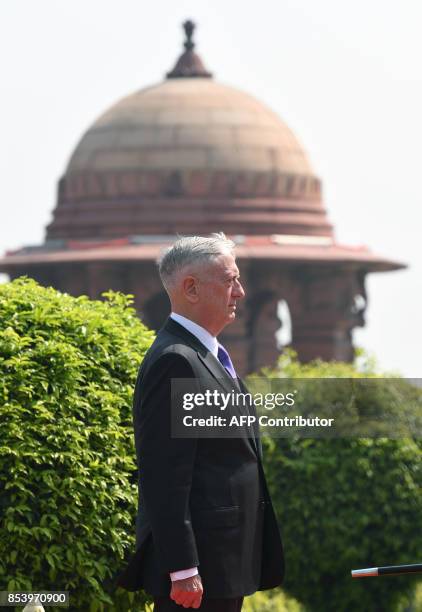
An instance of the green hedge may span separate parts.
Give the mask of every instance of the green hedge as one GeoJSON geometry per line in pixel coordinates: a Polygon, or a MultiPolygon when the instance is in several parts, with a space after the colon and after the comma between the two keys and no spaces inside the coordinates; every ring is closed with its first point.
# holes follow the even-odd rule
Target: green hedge
{"type": "Polygon", "coordinates": [[[242,612],[304,612],[304,608],[295,600],[289,597],[279,589],[274,589],[267,591],[261,591],[245,598],[242,608],[242,612]]]}
{"type": "MultiPolygon", "coordinates": [[[[420,562],[422,558],[422,540],[420,536],[422,521],[422,456],[420,439],[354,438],[330,439],[296,438],[264,439],[264,454],[267,474],[283,533],[287,569],[284,589],[313,612],[387,612],[397,610],[399,603],[417,583],[418,577],[391,577],[351,580],[350,571],[361,567],[420,562]]],[[[265,369],[265,376],[276,378],[374,377],[374,367],[370,364],[360,368],[347,364],[314,362],[303,366],[290,353],[281,358],[275,370],[265,369]]],[[[421,406],[421,391],[403,380],[398,380],[387,393],[384,387],[363,386],[356,403],[360,411],[370,407],[373,416],[394,404],[390,399],[391,393],[399,393],[404,410],[413,405],[421,406]]],[[[314,408],[324,405],[325,399],[321,391],[328,388],[315,380],[313,386],[307,385],[314,408]]],[[[335,388],[342,394],[341,384],[335,388]]]]}
{"type": "Polygon", "coordinates": [[[143,597],[113,590],[112,578],[123,565],[122,558],[134,545],[134,523],[137,496],[131,408],[131,400],[138,367],[154,335],[144,327],[129,304],[131,298],[115,293],[105,294],[105,301],[92,301],[85,297],[74,298],[50,288],[43,288],[31,280],[23,278],[0,286],[0,516],[2,520],[0,535],[0,589],[17,590],[45,589],[69,590],[71,594],[71,610],[140,610],[143,597]]]}
{"type": "MultiPolygon", "coordinates": [[[[0,286],[0,590],[65,589],[71,592],[71,610],[132,612],[145,609],[143,595],[114,590],[112,578],[123,567],[123,557],[133,550],[137,493],[131,410],[131,401],[137,370],[154,336],[137,319],[128,296],[109,292],[103,302],[74,297],[41,287],[30,279],[20,279],[0,286]]],[[[415,582],[415,578],[383,578],[356,582],[350,579],[351,568],[394,562],[403,563],[422,559],[421,443],[415,440],[363,439],[324,440],[296,439],[264,440],[266,469],[283,532],[287,564],[285,590],[313,612],[396,611],[398,602],[415,582]]],[[[315,363],[304,366],[288,355],[281,358],[278,369],[264,372],[268,377],[344,377],[374,375],[372,366],[360,370],[346,364],[315,363]]],[[[295,609],[299,606],[276,592],[257,595],[247,600],[248,609],[295,609]]],[[[371,406],[383,406],[386,398],[370,396],[371,406]]],[[[414,394],[404,381],[400,393],[414,394]]]]}

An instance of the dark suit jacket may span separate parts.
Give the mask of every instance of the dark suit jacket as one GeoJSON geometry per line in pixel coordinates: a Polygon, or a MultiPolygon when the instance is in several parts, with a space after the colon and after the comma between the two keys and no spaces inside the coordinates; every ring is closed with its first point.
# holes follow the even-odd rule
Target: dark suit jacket
{"type": "Polygon", "coordinates": [[[137,524],[136,552],[119,578],[119,585],[129,590],[144,589],[152,595],[168,596],[171,586],[169,572],[198,566],[206,597],[225,598],[237,597],[277,586],[282,582],[284,569],[282,545],[262,466],[262,453],[259,439],[250,434],[240,438],[176,438],[171,436],[171,379],[192,379],[198,391],[204,392],[212,383],[216,389],[223,387],[224,391],[235,389],[233,380],[220,363],[197,338],[172,319],[168,319],[144,359],[136,383],[133,407],[136,452],[140,479],[137,524]]]}

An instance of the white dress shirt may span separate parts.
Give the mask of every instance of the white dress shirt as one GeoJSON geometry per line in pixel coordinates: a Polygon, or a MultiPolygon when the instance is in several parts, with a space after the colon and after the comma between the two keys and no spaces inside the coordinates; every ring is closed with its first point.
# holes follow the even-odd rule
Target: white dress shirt
{"type": "MultiPolygon", "coordinates": [[[[218,342],[216,337],[211,335],[207,330],[189,319],[179,314],[173,312],[169,315],[172,319],[181,325],[197,338],[217,359],[218,357],[218,342]]],[[[196,567],[169,573],[172,582],[178,580],[188,578],[198,574],[198,568],[196,567]]]]}
{"type": "Polygon", "coordinates": [[[180,324],[192,334],[218,359],[218,342],[216,337],[211,335],[207,330],[191,320],[179,314],[173,312],[169,315],[173,320],[180,324]]]}

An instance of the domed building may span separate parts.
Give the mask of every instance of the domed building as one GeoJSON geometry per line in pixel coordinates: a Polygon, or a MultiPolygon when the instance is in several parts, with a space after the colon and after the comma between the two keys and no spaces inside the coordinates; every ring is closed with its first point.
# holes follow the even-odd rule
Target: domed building
{"type": "Polygon", "coordinates": [[[8,253],[0,262],[0,269],[14,278],[26,273],[40,282],[77,295],[86,294],[94,298],[109,288],[135,294],[136,309],[147,324],[157,330],[169,312],[169,303],[158,276],[156,261],[163,249],[179,235],[203,235],[222,230],[236,242],[239,267],[248,298],[240,304],[236,322],[227,328],[222,336],[242,374],[273,363],[281,350],[277,334],[282,325],[291,327],[291,343],[304,361],[314,358],[349,360],[353,359],[352,328],[363,325],[366,300],[364,283],[367,273],[400,269],[402,265],[377,256],[364,247],[348,247],[337,243],[322,200],[321,184],[299,142],[285,123],[270,109],[250,95],[215,81],[194,50],[192,22],[185,22],[185,50],[164,81],[131,94],[103,113],[81,138],[59,183],[57,204],[43,245],[8,253]],[[280,320],[280,302],[291,316],[280,320]]]}

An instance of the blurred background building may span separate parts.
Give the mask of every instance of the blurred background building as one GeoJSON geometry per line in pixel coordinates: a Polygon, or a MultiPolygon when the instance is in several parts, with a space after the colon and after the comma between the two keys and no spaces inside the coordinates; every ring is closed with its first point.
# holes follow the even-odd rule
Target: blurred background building
{"type": "Polygon", "coordinates": [[[321,181],[313,171],[306,154],[291,130],[276,114],[252,96],[217,82],[196,53],[193,39],[194,23],[185,22],[184,51],[162,83],[136,91],[111,107],[85,132],[71,157],[63,177],[59,180],[57,204],[43,244],[8,252],[0,261],[0,270],[13,278],[26,274],[39,281],[75,295],[85,294],[97,299],[108,288],[134,294],[137,311],[147,325],[158,330],[169,312],[169,303],[158,276],[156,261],[163,249],[179,235],[203,235],[222,230],[237,243],[236,253],[247,298],[239,306],[237,319],[220,337],[231,353],[241,375],[274,363],[284,344],[291,344],[304,362],[316,357],[349,361],[353,358],[352,330],[363,325],[367,298],[364,279],[368,273],[396,270],[404,265],[373,254],[369,249],[338,244],[323,204],[321,181]]]}

